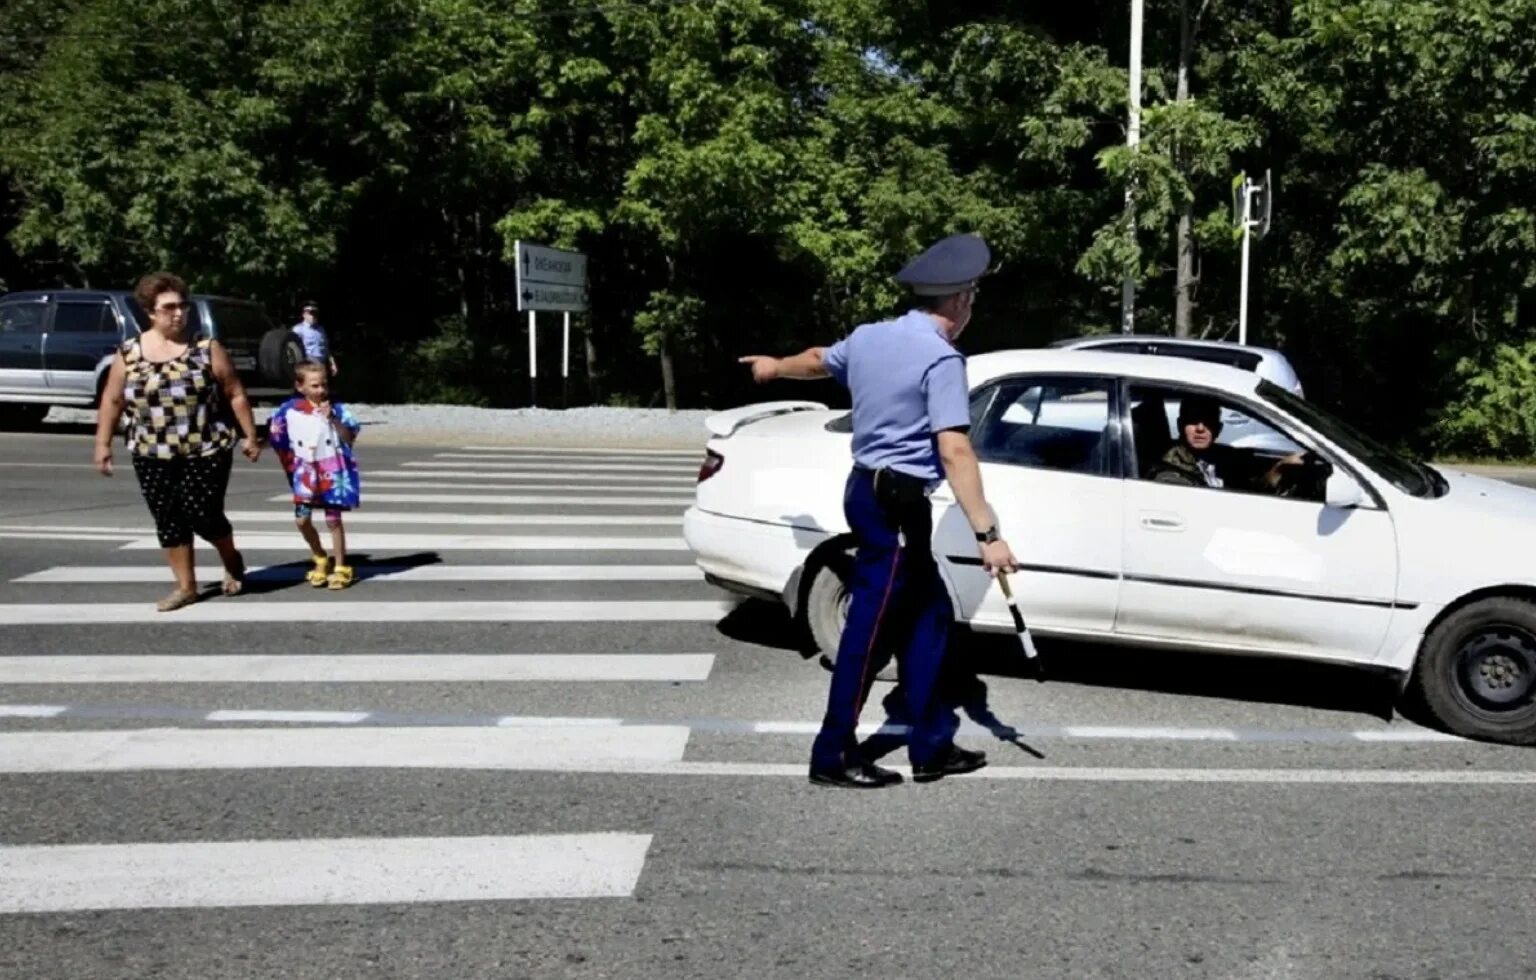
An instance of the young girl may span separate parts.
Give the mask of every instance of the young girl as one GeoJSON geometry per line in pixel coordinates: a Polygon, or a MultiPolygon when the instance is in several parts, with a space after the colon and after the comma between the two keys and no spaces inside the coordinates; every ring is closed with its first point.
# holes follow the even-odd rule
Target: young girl
{"type": "Polygon", "coordinates": [[[354,581],[353,569],[347,565],[342,513],[360,505],[359,475],[352,448],[361,425],[345,405],[332,405],[329,398],[327,370],[323,364],[307,359],[295,365],[295,387],[300,396],[285,401],[269,418],[270,442],[284,468],[292,489],[297,527],[311,551],[314,567],[305,577],[312,586],[346,589],[354,581]],[[311,519],[315,507],[322,507],[332,539],[334,559],[328,557],[311,519]]]}

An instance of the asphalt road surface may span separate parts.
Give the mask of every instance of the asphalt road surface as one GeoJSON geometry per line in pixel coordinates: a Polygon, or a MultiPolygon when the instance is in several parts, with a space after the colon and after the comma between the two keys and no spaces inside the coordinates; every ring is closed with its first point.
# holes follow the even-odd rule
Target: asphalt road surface
{"type": "MultiPolygon", "coordinates": [[[[1379,685],[1348,670],[1045,645],[1053,679],[1035,683],[1009,641],[965,640],[966,745],[990,752],[983,773],[867,794],[808,786],[804,766],[828,677],[773,606],[735,601],[701,582],[679,535],[697,461],[692,453],[370,448],[363,436],[364,508],[348,520],[362,580],[341,594],[310,589],[275,459],[239,460],[227,505],[254,575],[250,592],[161,616],[151,606],[170,584],[126,459],[110,481],[89,471],[89,435],[0,435],[0,978],[555,978],[882,977],[1511,978],[1536,976],[1536,753],[1456,740],[1394,713],[1379,685]]],[[[864,721],[879,724],[880,683],[864,721]]]]}

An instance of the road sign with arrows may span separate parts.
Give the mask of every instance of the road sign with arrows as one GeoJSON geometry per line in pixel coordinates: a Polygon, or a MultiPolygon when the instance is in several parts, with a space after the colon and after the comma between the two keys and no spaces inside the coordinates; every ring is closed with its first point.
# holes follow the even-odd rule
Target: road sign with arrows
{"type": "Polygon", "coordinates": [[[550,311],[585,312],[588,308],[587,273],[587,257],[581,253],[557,249],[519,240],[516,244],[516,289],[519,311],[550,311]]]}

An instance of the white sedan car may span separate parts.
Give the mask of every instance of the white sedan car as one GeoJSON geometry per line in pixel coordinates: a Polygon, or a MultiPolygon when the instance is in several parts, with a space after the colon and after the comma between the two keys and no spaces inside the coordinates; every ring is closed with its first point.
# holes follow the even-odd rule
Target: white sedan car
{"type": "MultiPolygon", "coordinates": [[[[1521,744],[1536,743],[1536,491],[1405,460],[1293,393],[1243,370],[1173,358],[1050,349],[997,352],[968,359],[973,441],[1001,531],[1024,566],[1010,580],[1035,634],[1159,648],[1201,649],[1344,663],[1388,672],[1415,688],[1444,727],[1460,735],[1521,744]],[[1223,408],[1245,436],[1227,452],[1252,464],[1300,450],[1306,457],[1274,493],[1152,482],[1145,474],[1175,442],[1171,406],[1193,391],[1214,396],[1223,408]]],[[[708,417],[711,439],[683,532],[708,580],[730,591],[784,601],[822,651],[834,656],[845,613],[850,541],[842,505],[851,441],[848,413],[800,401],[754,404],[708,417]]],[[[1010,614],[997,584],[981,569],[972,532],[947,484],[934,492],[934,551],[959,621],[982,631],[1012,631],[1010,614]]]]}

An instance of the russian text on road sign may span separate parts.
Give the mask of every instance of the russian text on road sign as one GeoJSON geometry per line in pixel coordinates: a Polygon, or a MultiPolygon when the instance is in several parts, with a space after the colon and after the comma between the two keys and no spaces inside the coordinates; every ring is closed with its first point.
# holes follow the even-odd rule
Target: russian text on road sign
{"type": "Polygon", "coordinates": [[[551,248],[519,240],[516,244],[516,263],[518,310],[583,312],[588,308],[587,283],[587,257],[581,253],[551,248]]]}

